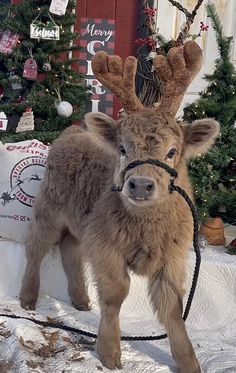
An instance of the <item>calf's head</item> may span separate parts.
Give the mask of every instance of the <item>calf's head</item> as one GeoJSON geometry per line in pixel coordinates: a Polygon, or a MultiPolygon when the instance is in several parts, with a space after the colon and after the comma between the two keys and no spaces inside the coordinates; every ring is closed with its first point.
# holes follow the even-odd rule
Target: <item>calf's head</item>
{"type": "Polygon", "coordinates": [[[157,166],[146,164],[141,165],[126,171],[127,166],[133,161],[140,160],[156,159],[176,169],[181,177],[181,172],[187,159],[207,151],[212,144],[219,131],[219,126],[217,122],[211,119],[206,119],[198,120],[189,125],[179,125],[171,118],[168,119],[158,115],[154,110],[148,110],[130,114],[126,118],[116,121],[102,113],[90,113],[86,115],[85,120],[88,128],[106,141],[117,152],[117,163],[114,172],[114,184],[122,190],[121,195],[128,202],[141,206],[162,202],[168,197],[168,187],[170,180],[170,175],[163,169],[157,166]]]}
{"type": "Polygon", "coordinates": [[[134,57],[128,57],[123,67],[121,59],[117,56],[109,56],[104,52],[100,52],[95,55],[92,62],[93,70],[97,78],[120,98],[128,115],[116,121],[102,113],[88,113],[85,118],[88,129],[107,142],[117,153],[117,163],[114,172],[114,183],[121,191],[121,195],[125,202],[139,207],[151,205],[155,203],[163,203],[169,194],[168,187],[170,180],[170,175],[162,168],[145,163],[131,169],[127,169],[128,165],[136,160],[143,161],[150,159],[155,159],[177,170],[180,178],[187,159],[207,151],[212,144],[219,131],[219,124],[212,119],[197,120],[191,124],[177,124],[175,116],[187,87],[201,67],[202,55],[201,50],[195,42],[187,42],[182,48],[172,48],[166,57],[162,56],[157,56],[154,61],[154,66],[163,84],[163,96],[160,105],[156,108],[144,108],[135,94],[134,81],[137,61],[134,57]]]}

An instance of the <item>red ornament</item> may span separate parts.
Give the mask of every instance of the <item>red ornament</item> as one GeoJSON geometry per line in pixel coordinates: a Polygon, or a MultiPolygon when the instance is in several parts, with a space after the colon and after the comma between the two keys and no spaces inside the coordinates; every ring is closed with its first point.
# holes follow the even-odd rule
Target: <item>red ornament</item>
{"type": "Polygon", "coordinates": [[[36,61],[32,58],[28,58],[25,63],[24,65],[23,76],[25,79],[32,80],[37,80],[37,75],[38,69],[36,61]]]}

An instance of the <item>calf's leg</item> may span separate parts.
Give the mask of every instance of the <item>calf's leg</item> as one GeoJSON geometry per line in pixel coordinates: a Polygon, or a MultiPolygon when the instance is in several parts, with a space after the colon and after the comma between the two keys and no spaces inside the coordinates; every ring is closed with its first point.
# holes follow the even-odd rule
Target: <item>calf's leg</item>
{"type": "Polygon", "coordinates": [[[149,281],[149,292],[154,311],[157,311],[160,322],[164,324],[168,336],[173,357],[175,360],[179,369],[180,373],[200,373],[201,370],[191,343],[187,334],[185,324],[182,318],[183,289],[182,285],[183,281],[182,277],[183,271],[179,272],[175,266],[171,267],[171,265],[166,265],[160,273],[154,278],[149,281]]]}
{"type": "Polygon", "coordinates": [[[60,247],[63,267],[67,276],[68,282],[68,292],[71,298],[73,304],[75,308],[79,310],[86,311],[90,310],[89,301],[90,301],[86,291],[84,276],[84,271],[82,262],[81,253],[78,240],[68,231],[62,239],[59,246],[60,247]]]}
{"type": "Polygon", "coordinates": [[[32,221],[25,244],[26,256],[27,263],[23,279],[21,288],[20,295],[21,306],[26,309],[34,309],[37,301],[40,284],[40,267],[42,260],[51,247],[56,243],[59,238],[60,230],[59,232],[59,227],[56,226],[56,221],[53,223],[44,217],[38,217],[37,218],[33,217],[32,221]]]}
{"type": "Polygon", "coordinates": [[[100,303],[101,313],[101,319],[99,327],[97,343],[97,350],[103,364],[105,366],[110,369],[121,368],[120,332],[119,319],[119,314],[121,306],[129,291],[130,279],[122,258],[114,254],[114,256],[110,254],[106,257],[100,257],[100,259],[93,268],[97,285],[100,303]]]}

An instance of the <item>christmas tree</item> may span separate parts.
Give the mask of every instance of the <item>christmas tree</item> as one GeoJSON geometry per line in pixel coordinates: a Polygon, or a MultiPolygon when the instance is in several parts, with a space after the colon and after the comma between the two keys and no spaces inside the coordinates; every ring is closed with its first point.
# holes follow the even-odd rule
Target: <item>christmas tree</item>
{"type": "Polygon", "coordinates": [[[215,31],[218,48],[219,56],[215,62],[215,69],[213,73],[205,76],[205,78],[209,84],[205,90],[201,92],[198,100],[191,104],[186,106],[184,110],[184,120],[190,123],[194,120],[206,117],[211,117],[216,119],[221,124],[221,133],[214,147],[204,156],[199,155],[198,159],[190,162],[189,169],[195,192],[195,199],[202,221],[209,216],[214,217],[219,216],[225,221],[235,224],[236,218],[236,129],[235,125],[236,117],[236,72],[234,66],[230,60],[232,37],[225,36],[221,21],[216,11],[214,4],[208,4],[206,7],[208,15],[215,31]]]}
{"type": "Polygon", "coordinates": [[[78,71],[78,59],[75,54],[80,48],[78,44],[79,34],[73,30],[76,19],[75,10],[75,1],[70,0],[64,10],[58,8],[58,2],[53,0],[22,0],[15,5],[0,3],[0,13],[2,17],[0,27],[0,141],[5,142],[23,141],[21,140],[36,138],[44,142],[49,142],[57,137],[60,131],[83,117],[90,93],[85,85],[83,77],[78,71]]]}

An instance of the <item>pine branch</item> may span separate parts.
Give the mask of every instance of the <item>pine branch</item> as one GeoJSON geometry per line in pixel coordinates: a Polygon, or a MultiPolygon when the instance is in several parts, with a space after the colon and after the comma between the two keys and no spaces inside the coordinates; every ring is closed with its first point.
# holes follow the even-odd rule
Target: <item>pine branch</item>
{"type": "Polygon", "coordinates": [[[206,6],[207,15],[211,20],[214,29],[216,33],[216,38],[219,51],[221,57],[225,62],[230,60],[231,43],[233,38],[231,37],[227,37],[224,33],[223,26],[220,18],[216,10],[214,3],[208,3],[206,6]]]}
{"type": "Polygon", "coordinates": [[[216,32],[218,39],[219,37],[222,38],[223,36],[223,26],[220,19],[218,14],[217,13],[214,3],[207,3],[206,6],[207,16],[212,19],[211,20],[213,25],[213,28],[216,32]]]}

